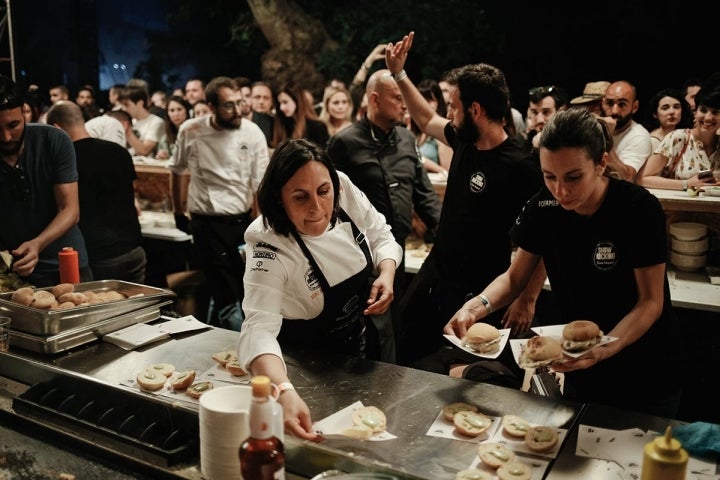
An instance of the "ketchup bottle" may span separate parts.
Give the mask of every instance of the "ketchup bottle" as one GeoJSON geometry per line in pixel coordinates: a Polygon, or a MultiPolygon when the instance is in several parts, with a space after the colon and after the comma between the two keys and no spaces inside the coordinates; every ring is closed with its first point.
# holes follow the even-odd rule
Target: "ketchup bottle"
{"type": "Polygon", "coordinates": [[[285,480],[284,461],[284,448],[282,443],[274,434],[274,400],[271,395],[272,384],[267,376],[260,375],[253,378],[251,382],[252,392],[252,401],[249,412],[249,419],[250,435],[240,446],[239,452],[242,480],[285,480]]]}
{"type": "Polygon", "coordinates": [[[65,247],[58,253],[60,283],[70,283],[75,284],[80,283],[79,261],[78,256],[78,252],[71,247],[65,247]]]}

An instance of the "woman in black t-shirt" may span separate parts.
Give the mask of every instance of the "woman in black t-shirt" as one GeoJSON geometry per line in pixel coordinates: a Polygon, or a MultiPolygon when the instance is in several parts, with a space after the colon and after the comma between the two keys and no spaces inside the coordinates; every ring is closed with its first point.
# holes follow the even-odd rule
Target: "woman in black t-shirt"
{"type": "Polygon", "coordinates": [[[565,396],[579,401],[599,403],[670,417],[677,413],[681,391],[680,345],[676,319],[671,305],[666,270],[666,237],[665,216],[659,201],[642,187],[606,176],[605,172],[612,141],[604,124],[587,111],[574,109],[558,113],[544,129],[540,141],[540,161],[546,186],[528,202],[511,230],[511,238],[518,247],[516,258],[507,271],[495,279],[481,294],[465,303],[446,325],[445,332],[462,338],[468,327],[491,311],[509,303],[522,291],[537,263],[543,259],[561,315],[560,324],[584,318],[595,321],[605,333],[618,339],[593,349],[578,358],[566,356],[563,362],[553,366],[554,370],[565,373],[565,396]]]}

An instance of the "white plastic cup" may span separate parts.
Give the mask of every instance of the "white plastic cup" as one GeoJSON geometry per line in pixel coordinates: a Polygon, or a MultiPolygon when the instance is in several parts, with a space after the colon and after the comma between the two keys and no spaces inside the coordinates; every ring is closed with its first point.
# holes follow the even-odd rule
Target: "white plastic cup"
{"type": "Polygon", "coordinates": [[[252,395],[252,391],[250,385],[233,385],[213,389],[204,393],[199,400],[199,406],[200,465],[202,473],[207,480],[242,480],[239,457],[239,448],[241,444],[249,435],[249,411],[252,395]]]}

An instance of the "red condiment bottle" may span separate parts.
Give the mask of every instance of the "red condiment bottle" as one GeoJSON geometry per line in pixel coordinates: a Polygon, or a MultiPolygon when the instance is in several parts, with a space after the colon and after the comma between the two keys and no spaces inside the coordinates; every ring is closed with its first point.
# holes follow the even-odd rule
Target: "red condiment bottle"
{"type": "Polygon", "coordinates": [[[79,261],[78,256],[78,252],[71,247],[65,247],[58,253],[60,283],[70,283],[75,284],[80,283],[79,261]]]}
{"type": "Polygon", "coordinates": [[[253,378],[251,382],[252,390],[252,401],[249,412],[249,419],[250,435],[240,446],[239,452],[242,480],[285,480],[284,463],[284,448],[282,443],[274,434],[273,430],[275,421],[273,416],[274,408],[274,400],[271,396],[272,384],[267,376],[260,375],[253,378]]]}

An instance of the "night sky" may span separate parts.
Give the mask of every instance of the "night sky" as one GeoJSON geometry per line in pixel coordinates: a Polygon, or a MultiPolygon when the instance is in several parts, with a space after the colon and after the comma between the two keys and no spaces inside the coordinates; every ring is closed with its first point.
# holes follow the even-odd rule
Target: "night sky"
{"type": "MultiPolygon", "coordinates": [[[[699,12],[680,14],[676,4],[660,0],[650,9],[634,1],[612,6],[586,2],[563,8],[553,2],[507,2],[507,14],[498,20],[507,35],[506,55],[491,62],[505,71],[517,107],[524,112],[529,87],[553,84],[563,87],[571,98],[580,94],[585,83],[591,81],[628,79],[637,85],[641,107],[659,88],[679,87],[690,77],[704,78],[717,69],[715,52],[698,45],[703,35],[711,42],[711,28],[709,24],[702,31],[696,18],[699,12]]],[[[85,83],[96,84],[104,91],[115,83],[125,83],[133,74],[135,65],[145,57],[145,32],[166,30],[166,14],[178,4],[177,0],[12,0],[15,21],[16,53],[19,83],[38,83],[43,90],[56,83],[65,83],[74,88],[85,83]],[[89,40],[97,37],[96,51],[89,40]]],[[[192,77],[193,69],[191,64],[180,71],[179,78],[192,77]]],[[[0,42],[0,56],[7,56],[6,34],[0,42]]],[[[438,28],[450,28],[453,19],[449,15],[438,28]]],[[[8,62],[3,62],[2,73],[9,75],[8,62]]]]}

